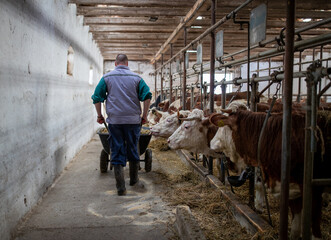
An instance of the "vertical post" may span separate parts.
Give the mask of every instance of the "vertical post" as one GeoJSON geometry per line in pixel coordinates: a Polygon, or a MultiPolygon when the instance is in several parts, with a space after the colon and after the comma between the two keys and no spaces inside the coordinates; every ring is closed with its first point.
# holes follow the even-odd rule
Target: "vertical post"
{"type": "Polygon", "coordinates": [[[306,107],[305,132],[305,146],[304,153],[305,157],[304,162],[304,171],[303,194],[303,199],[302,222],[302,227],[304,227],[307,229],[302,229],[302,239],[310,239],[311,232],[310,230],[311,226],[312,208],[311,210],[312,196],[311,182],[312,178],[312,158],[310,140],[310,129],[311,125],[312,107],[312,95],[313,81],[307,78],[307,92],[306,107]]]}
{"type": "Polygon", "coordinates": [[[291,149],[291,145],[292,107],[293,70],[294,46],[295,17],[295,1],[286,1],[287,6],[286,19],[285,58],[285,77],[284,82],[285,84],[284,89],[283,114],[282,137],[282,150],[281,173],[281,188],[280,211],[280,220],[279,239],[288,239],[288,209],[289,189],[290,171],[291,149]]]}
{"type": "Polygon", "coordinates": [[[163,53],[161,56],[161,67],[162,65],[161,70],[160,76],[161,80],[161,90],[160,88],[161,94],[161,101],[165,100],[164,99],[163,86],[163,62],[164,64],[163,57],[163,53]]]}
{"type": "MultiPolygon", "coordinates": [[[[269,58],[268,61],[268,65],[269,67],[268,72],[268,76],[272,75],[271,74],[271,58],[269,58]]],[[[270,86],[268,89],[268,98],[270,98],[270,86]]],[[[270,84],[270,80],[269,79],[268,84],[270,84]]]]}
{"type": "MultiPolygon", "coordinates": [[[[172,71],[172,64],[170,61],[169,66],[169,86],[170,84],[169,89],[170,87],[169,94],[169,104],[173,103],[172,102],[172,98],[173,86],[172,71]]],[[[171,42],[170,47],[170,58],[174,57],[173,56],[173,45],[171,42]]]]}
{"type": "Polygon", "coordinates": [[[206,92],[204,91],[203,78],[203,63],[201,63],[200,70],[200,87],[201,101],[200,99],[201,105],[201,109],[203,110],[205,105],[204,104],[204,95],[206,95],[206,92]]]}
{"type": "MultiPolygon", "coordinates": [[[[183,110],[186,110],[186,60],[185,62],[186,56],[186,51],[184,51],[183,54],[183,81],[182,90],[183,110]]],[[[188,28],[184,27],[184,46],[186,46],[187,42],[187,29],[188,28]]]]}
{"type": "MultiPolygon", "coordinates": [[[[323,67],[323,61],[322,63],[323,55],[323,45],[321,45],[320,48],[320,60],[323,67]]],[[[319,91],[317,92],[321,92],[322,82],[321,80],[319,83],[319,91]]],[[[318,107],[319,105],[320,99],[316,100],[318,101],[318,107]]]]}
{"type": "Polygon", "coordinates": [[[155,102],[158,96],[157,95],[157,70],[156,72],[157,67],[157,63],[156,60],[154,64],[155,70],[155,102]]]}
{"type": "MultiPolygon", "coordinates": [[[[253,74],[252,76],[251,83],[251,99],[250,110],[254,112],[256,111],[256,98],[257,94],[258,84],[255,80],[255,79],[257,76],[257,74],[253,74]]],[[[253,207],[255,206],[254,189],[255,191],[255,176],[256,174],[249,176],[249,205],[253,207]]],[[[258,168],[252,167],[250,167],[252,172],[256,173],[258,170],[258,168]]]]}
{"type": "Polygon", "coordinates": [[[194,87],[192,83],[191,85],[191,94],[190,105],[190,109],[193,109],[194,105],[194,87]]]}
{"type": "MultiPolygon", "coordinates": [[[[301,98],[301,77],[299,77],[298,82],[298,93],[296,101],[299,102],[300,102],[301,98]]],[[[302,68],[302,51],[300,51],[299,54],[299,72],[301,72],[302,68]]]]}
{"type": "Polygon", "coordinates": [[[249,96],[250,92],[250,23],[248,20],[248,40],[247,57],[247,61],[248,59],[247,64],[247,106],[250,107],[250,100],[249,96]]]}
{"type": "MultiPolygon", "coordinates": [[[[210,113],[213,113],[214,111],[214,89],[215,71],[215,34],[214,30],[210,33],[211,39],[211,43],[210,50],[211,48],[210,59],[210,113]]],[[[216,0],[212,0],[211,3],[211,25],[214,25],[216,20],[215,11],[216,6],[215,1],[216,0]]]]}

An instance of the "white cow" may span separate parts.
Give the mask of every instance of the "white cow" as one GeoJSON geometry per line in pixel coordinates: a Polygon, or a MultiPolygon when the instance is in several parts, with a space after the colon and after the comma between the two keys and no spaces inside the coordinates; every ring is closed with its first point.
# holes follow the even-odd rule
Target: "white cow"
{"type": "Polygon", "coordinates": [[[151,134],[156,137],[168,138],[169,137],[173,134],[180,125],[182,121],[178,118],[185,118],[189,115],[190,111],[188,111],[182,110],[177,113],[179,114],[172,114],[168,116],[157,124],[150,128],[151,134]]]}

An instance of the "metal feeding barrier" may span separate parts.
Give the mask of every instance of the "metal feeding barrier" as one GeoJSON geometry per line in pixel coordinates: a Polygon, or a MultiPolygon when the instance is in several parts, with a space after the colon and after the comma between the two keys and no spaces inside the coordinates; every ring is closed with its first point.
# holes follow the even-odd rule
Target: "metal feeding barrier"
{"type": "MultiPolygon", "coordinates": [[[[277,93],[283,97],[283,141],[281,176],[282,181],[281,192],[279,239],[288,239],[288,207],[289,185],[289,170],[291,146],[291,138],[290,134],[291,124],[291,109],[293,98],[293,78],[298,78],[298,91],[296,95],[296,101],[300,101],[302,96],[307,96],[307,116],[305,152],[305,169],[303,207],[303,227],[302,233],[303,239],[309,239],[311,222],[311,186],[320,185],[331,185],[331,179],[312,179],[312,163],[316,146],[316,140],[314,136],[316,129],[316,110],[320,99],[331,86],[331,82],[322,85],[321,78],[329,76],[331,71],[328,67],[329,57],[323,58],[323,46],[331,43],[331,33],[325,33],[318,36],[305,39],[301,39],[301,33],[331,23],[331,18],[320,20],[297,29],[294,29],[295,1],[287,1],[286,37],[284,37],[284,29],[275,37],[266,39],[266,17],[267,7],[263,4],[252,10],[249,21],[237,21],[236,16],[240,10],[250,4],[253,0],[246,1],[234,10],[215,23],[215,0],[211,0],[211,26],[187,45],[187,33],[184,29],[184,47],[173,56],[173,45],[170,43],[171,57],[164,63],[162,54],[162,65],[157,69],[155,61],[155,93],[162,96],[169,95],[170,99],[175,95],[175,99],[181,98],[182,105],[185,109],[187,93],[189,88],[191,99],[190,105],[194,106],[196,102],[194,91],[198,87],[201,101],[201,108],[206,109],[208,94],[207,90],[209,86],[210,113],[214,111],[214,91],[217,86],[221,86],[222,98],[222,108],[225,108],[226,92],[226,86],[232,84],[238,86],[237,93],[242,90],[244,84],[247,88],[247,103],[251,110],[255,111],[257,103],[264,92],[268,91],[268,98],[271,94],[270,89],[273,84],[284,80],[282,90],[278,84],[271,106],[274,104],[277,93]],[[217,34],[213,32],[231,19],[241,26],[248,25],[247,48],[225,55],[223,49],[223,37],[225,33],[220,30],[217,34]],[[222,72],[226,75],[228,69],[237,67],[247,63],[247,78],[235,77],[229,80],[225,78],[221,81],[215,83],[215,72],[222,72]],[[211,38],[210,63],[203,63],[202,57],[203,45],[200,41],[209,35],[211,38]],[[197,43],[197,61],[192,67],[188,68],[186,52],[197,43]],[[302,53],[307,49],[313,49],[313,60],[302,62],[302,53]],[[283,55],[283,66],[271,67],[271,59],[283,55]],[[272,43],[276,43],[276,46],[262,52],[251,54],[251,49],[263,48],[272,43]],[[307,94],[302,94],[301,78],[307,78],[307,94]],[[251,74],[250,63],[257,62],[256,74],[251,74]],[[320,47],[320,59],[315,61],[315,47],[320,47]],[[186,78],[197,77],[196,83],[186,84],[186,78]],[[203,73],[210,73],[210,83],[204,82],[203,73]],[[258,86],[259,82],[269,82],[259,93],[258,86]],[[260,69],[260,61],[268,61],[268,68],[260,69]],[[157,90],[157,75],[161,75],[161,89],[157,90]],[[295,51],[299,53],[299,63],[293,63],[295,51]],[[163,70],[169,65],[169,78],[164,77],[163,70]],[[248,56],[237,59],[233,57],[246,52],[248,56]],[[306,71],[302,71],[302,65],[312,63],[306,71]],[[177,72],[173,71],[172,64],[177,60],[177,72]],[[169,80],[169,87],[163,87],[163,80],[169,80]],[[258,76],[261,71],[268,71],[267,76],[258,76]],[[294,72],[293,67],[298,65],[299,71],[294,72]],[[174,86],[173,82],[179,80],[180,85],[174,86]],[[298,36],[298,40],[294,41],[294,36],[298,36]],[[321,66],[324,61],[326,67],[321,66]]],[[[250,205],[254,206],[254,175],[250,180],[250,205]]],[[[204,166],[208,168],[209,175],[213,173],[213,158],[204,159],[204,166]]],[[[221,179],[225,179],[225,170],[223,165],[224,170],[221,175],[221,179]]],[[[258,151],[258,163],[260,156],[258,151]]],[[[264,134],[262,130],[260,137],[264,134]]],[[[235,98],[231,97],[230,102],[235,98]]],[[[270,109],[267,116],[270,116],[270,109]]],[[[266,195],[265,201],[268,202],[266,195]]],[[[270,224],[271,219],[269,214],[270,224]]]]}

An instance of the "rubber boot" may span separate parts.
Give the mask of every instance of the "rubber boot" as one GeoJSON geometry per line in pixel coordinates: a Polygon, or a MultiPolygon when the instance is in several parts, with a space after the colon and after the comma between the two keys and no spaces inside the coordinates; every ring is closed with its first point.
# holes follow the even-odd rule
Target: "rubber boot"
{"type": "Polygon", "coordinates": [[[129,164],[130,181],[130,186],[132,186],[136,184],[138,182],[139,182],[138,172],[140,164],[140,162],[130,161],[129,164]]]}
{"type": "Polygon", "coordinates": [[[116,181],[116,185],[118,193],[119,196],[126,195],[125,181],[124,176],[124,170],[122,165],[114,165],[114,172],[116,181]]]}

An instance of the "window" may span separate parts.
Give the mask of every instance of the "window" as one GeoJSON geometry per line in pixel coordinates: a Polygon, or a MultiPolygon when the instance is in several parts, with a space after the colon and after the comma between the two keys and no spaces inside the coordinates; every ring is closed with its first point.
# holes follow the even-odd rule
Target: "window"
{"type": "Polygon", "coordinates": [[[89,75],[89,85],[93,85],[93,68],[94,67],[90,66],[89,75]]]}
{"type": "Polygon", "coordinates": [[[67,59],[67,74],[72,76],[73,75],[74,63],[74,51],[72,47],[70,46],[68,50],[67,59]]]}

